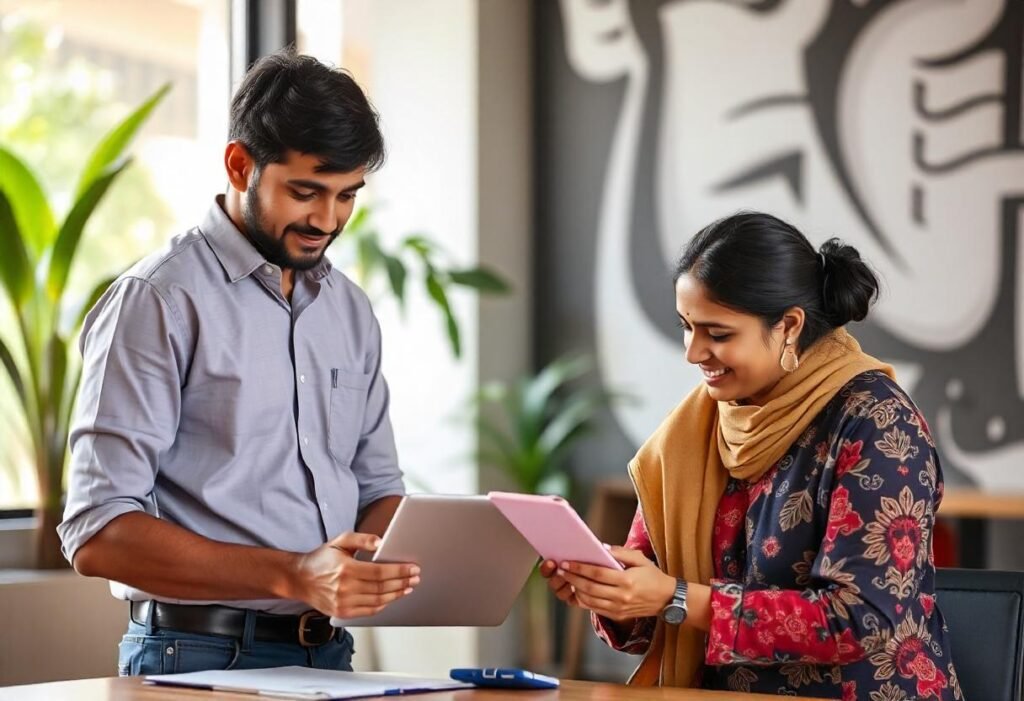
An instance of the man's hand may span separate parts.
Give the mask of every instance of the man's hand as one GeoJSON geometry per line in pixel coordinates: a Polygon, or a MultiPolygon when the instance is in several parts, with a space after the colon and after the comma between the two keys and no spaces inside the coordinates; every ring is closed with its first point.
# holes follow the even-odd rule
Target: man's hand
{"type": "Polygon", "coordinates": [[[663,572],[640,551],[621,547],[611,547],[609,551],[613,557],[626,567],[626,571],[617,571],[610,568],[574,562],[563,562],[555,572],[554,577],[559,577],[567,583],[578,605],[612,620],[621,621],[658,615],[671,599],[676,589],[676,580],[663,572]]]}
{"type": "Polygon", "coordinates": [[[379,564],[355,560],[355,552],[361,550],[373,553],[379,545],[381,538],[371,534],[347,532],[298,559],[294,597],[326,615],[348,618],[374,615],[396,600],[410,593],[419,582],[419,567],[412,564],[379,564]]]}

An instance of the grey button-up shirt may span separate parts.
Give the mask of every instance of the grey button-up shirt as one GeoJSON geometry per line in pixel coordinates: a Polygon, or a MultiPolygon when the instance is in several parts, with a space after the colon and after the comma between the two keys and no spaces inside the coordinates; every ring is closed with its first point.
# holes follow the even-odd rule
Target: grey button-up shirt
{"type": "MultiPolygon", "coordinates": [[[[112,519],[127,512],[143,511],[215,540],[299,552],[308,551],[354,526],[359,510],[384,496],[404,494],[388,412],[389,392],[381,371],[381,332],[365,294],[325,260],[309,272],[297,272],[290,305],[280,290],[280,269],[266,261],[232,223],[217,200],[200,226],[171,241],[168,248],[142,260],[118,279],[89,314],[82,331],[83,374],[71,436],[71,459],[67,505],[59,532],[67,559],[112,519]]],[[[304,603],[283,601],[234,601],[227,604],[283,613],[308,609],[304,603]]],[[[138,600],[155,597],[115,583],[114,596],[138,600]]]]}

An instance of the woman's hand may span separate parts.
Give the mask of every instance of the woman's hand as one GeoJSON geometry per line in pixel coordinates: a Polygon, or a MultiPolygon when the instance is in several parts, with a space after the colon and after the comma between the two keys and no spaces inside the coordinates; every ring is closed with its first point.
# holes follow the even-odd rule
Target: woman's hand
{"type": "Polygon", "coordinates": [[[545,560],[540,567],[540,572],[543,577],[548,580],[548,585],[558,599],[571,606],[580,606],[573,592],[571,585],[566,582],[562,575],[557,572],[558,568],[557,563],[551,560],[545,560]]]}
{"type": "Polygon", "coordinates": [[[583,607],[611,620],[620,621],[658,615],[673,597],[676,586],[676,579],[664,573],[640,551],[619,547],[610,547],[610,554],[626,567],[625,571],[618,571],[610,568],[574,562],[564,562],[550,576],[549,583],[559,578],[565,582],[569,591],[563,599],[563,589],[556,589],[556,595],[568,603],[570,598],[574,599],[573,604],[583,607]]]}

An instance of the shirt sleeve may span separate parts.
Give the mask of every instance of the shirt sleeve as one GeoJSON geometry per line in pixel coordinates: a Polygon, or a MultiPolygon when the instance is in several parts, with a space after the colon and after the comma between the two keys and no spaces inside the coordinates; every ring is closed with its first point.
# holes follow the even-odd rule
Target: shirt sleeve
{"type": "Polygon", "coordinates": [[[377,318],[370,313],[371,376],[361,436],[351,464],[351,469],[359,485],[359,511],[383,497],[405,494],[403,475],[398,463],[394,436],[389,414],[390,396],[388,386],[381,370],[382,352],[381,332],[377,318]]]}
{"type": "Polygon", "coordinates": [[[159,515],[152,493],[161,454],[168,450],[175,440],[181,406],[181,383],[187,372],[187,344],[180,319],[155,287],[140,278],[128,277],[115,282],[88,315],[79,341],[83,357],[82,374],[70,436],[70,460],[67,497],[63,520],[58,529],[64,555],[71,562],[78,549],[116,517],[135,510],[159,515]]]}
{"type": "Polygon", "coordinates": [[[877,652],[906,616],[908,607],[922,605],[922,580],[935,569],[931,556],[931,534],[941,489],[933,443],[923,418],[910,404],[889,400],[868,415],[849,419],[831,443],[831,453],[818,492],[818,503],[828,509],[824,537],[818,553],[806,552],[803,564],[796,565],[802,590],[767,589],[747,590],[736,582],[716,581],[712,583],[712,622],[706,656],[708,665],[771,665],[796,661],[814,664],[850,664],[877,652]]]}
{"type": "MultiPolygon", "coordinates": [[[[599,638],[613,649],[631,654],[643,654],[649,649],[656,625],[656,617],[646,617],[620,622],[592,613],[591,618],[592,625],[599,638]]],[[[624,547],[640,551],[650,560],[657,561],[646,527],[641,507],[638,506],[624,547]]]]}

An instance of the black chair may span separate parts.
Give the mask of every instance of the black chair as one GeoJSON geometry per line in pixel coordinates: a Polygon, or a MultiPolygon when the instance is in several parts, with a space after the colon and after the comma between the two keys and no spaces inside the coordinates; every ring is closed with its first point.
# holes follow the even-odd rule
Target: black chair
{"type": "Polygon", "coordinates": [[[936,578],[937,603],[949,629],[953,660],[966,701],[1021,701],[1024,694],[1024,573],[966,569],[938,569],[936,578]]]}

